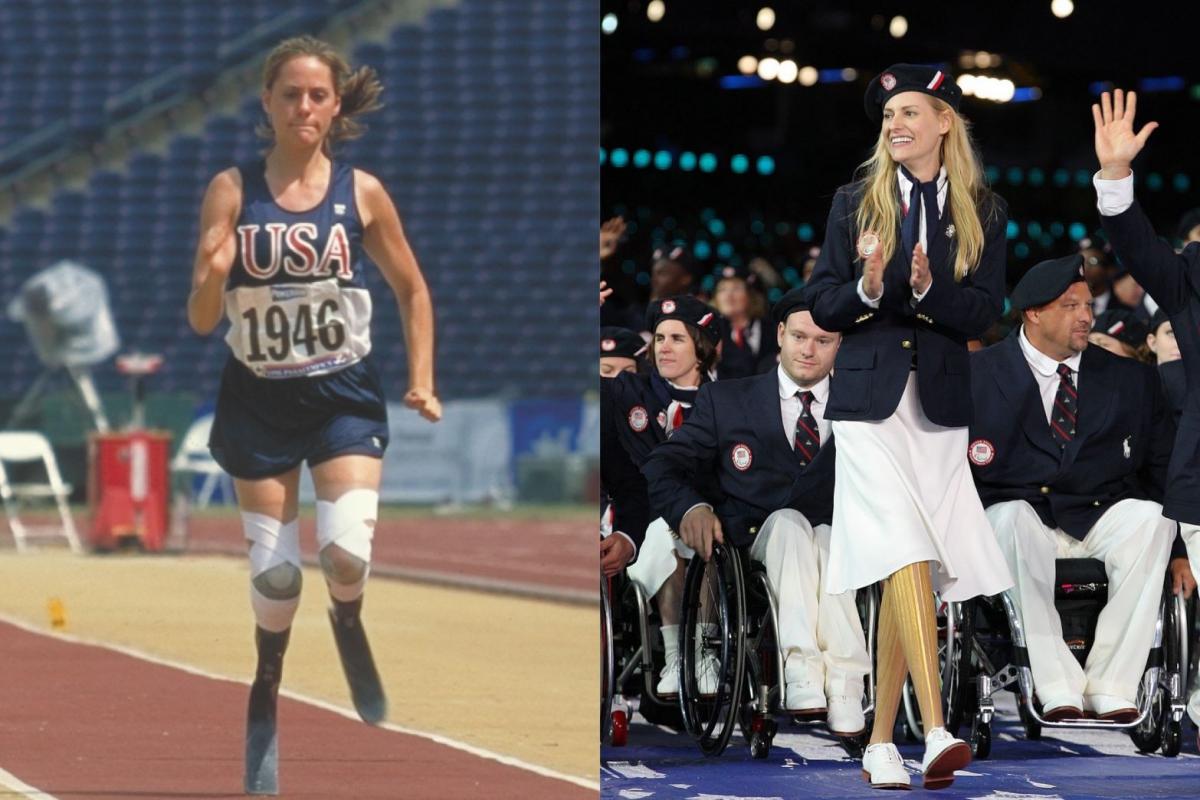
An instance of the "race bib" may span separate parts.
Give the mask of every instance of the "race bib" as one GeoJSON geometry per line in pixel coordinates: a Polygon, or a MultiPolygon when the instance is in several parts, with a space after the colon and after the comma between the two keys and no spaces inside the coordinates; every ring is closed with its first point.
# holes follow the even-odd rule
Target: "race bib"
{"type": "Polygon", "coordinates": [[[362,359],[370,350],[369,324],[371,308],[370,297],[366,290],[340,287],[335,278],[326,281],[236,288],[227,293],[226,308],[231,327],[225,339],[240,362],[261,377],[276,379],[320,375],[340,370],[362,359]]]}

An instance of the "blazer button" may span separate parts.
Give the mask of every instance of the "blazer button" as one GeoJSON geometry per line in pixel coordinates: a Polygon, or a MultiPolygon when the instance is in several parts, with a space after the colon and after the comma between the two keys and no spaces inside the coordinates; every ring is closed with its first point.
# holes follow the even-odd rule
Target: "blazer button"
{"type": "Polygon", "coordinates": [[[903,340],[901,343],[901,347],[904,349],[912,349],[913,345],[912,340],[903,340]]]}
{"type": "Polygon", "coordinates": [[[1092,502],[1094,507],[1099,507],[1101,504],[1102,503],[1098,500],[1092,502]]]}
{"type": "Polygon", "coordinates": [[[1051,487],[1047,486],[1040,487],[1040,491],[1043,495],[1047,495],[1051,493],[1051,487]]]}
{"type": "Polygon", "coordinates": [[[749,533],[753,535],[757,533],[759,528],[755,527],[751,527],[750,529],[749,527],[749,533]]]}

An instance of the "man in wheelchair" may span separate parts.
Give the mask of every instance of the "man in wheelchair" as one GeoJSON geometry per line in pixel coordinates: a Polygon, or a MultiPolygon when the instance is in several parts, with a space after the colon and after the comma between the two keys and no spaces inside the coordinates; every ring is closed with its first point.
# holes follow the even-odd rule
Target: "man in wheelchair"
{"type": "Polygon", "coordinates": [[[971,367],[974,413],[968,454],[983,504],[1016,583],[1009,593],[1023,621],[1034,685],[1047,722],[1081,718],[1085,715],[1125,723],[1137,718],[1135,697],[1152,639],[1176,523],[1163,517],[1161,501],[1174,430],[1158,377],[1150,366],[1087,345],[1093,314],[1079,254],[1037,264],[1019,281],[1010,298],[1023,323],[1008,339],[973,354],[971,367]],[[1054,602],[1055,558],[1093,558],[1103,560],[1109,581],[1108,601],[1097,619],[1093,648],[1082,669],[1064,641],[1054,602]]]}
{"type": "Polygon", "coordinates": [[[690,417],[669,440],[658,447],[644,465],[652,511],[661,514],[687,545],[708,561],[714,541],[750,548],[751,558],[764,564],[770,586],[778,601],[778,644],[785,656],[783,707],[791,713],[809,715],[825,713],[830,730],[840,736],[852,736],[864,732],[863,679],[870,666],[853,592],[830,596],[821,592],[821,576],[828,559],[834,473],[834,444],[823,411],[829,388],[829,375],[841,337],[816,326],[800,289],[787,293],[773,309],[781,352],[779,369],[762,375],[702,385],[690,417]],[[706,496],[702,488],[716,478],[722,497],[706,496]]]}

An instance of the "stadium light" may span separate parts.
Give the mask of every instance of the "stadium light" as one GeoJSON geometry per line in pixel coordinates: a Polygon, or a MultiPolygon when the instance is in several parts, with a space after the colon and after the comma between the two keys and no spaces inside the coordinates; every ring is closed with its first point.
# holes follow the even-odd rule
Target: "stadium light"
{"type": "Polygon", "coordinates": [[[664,0],[652,0],[648,3],[646,11],[647,17],[651,22],[658,22],[664,18],[666,8],[664,0]]]}
{"type": "Polygon", "coordinates": [[[782,83],[792,83],[796,81],[798,74],[798,67],[795,61],[787,59],[780,62],[777,79],[782,83]]]}
{"type": "Polygon", "coordinates": [[[760,78],[767,81],[773,80],[779,75],[779,60],[769,57],[759,61],[757,71],[760,78]]]}
{"type": "Polygon", "coordinates": [[[804,86],[812,86],[816,84],[819,78],[819,71],[814,67],[810,65],[800,69],[798,75],[799,82],[804,86]]]}
{"type": "Polygon", "coordinates": [[[744,75],[752,75],[756,74],[758,66],[758,60],[755,56],[747,54],[738,59],[737,65],[739,72],[744,75]]]}
{"type": "Polygon", "coordinates": [[[1064,19],[1072,14],[1074,10],[1074,3],[1070,0],[1052,0],[1051,5],[1051,11],[1054,16],[1060,19],[1064,19]]]}
{"type": "Polygon", "coordinates": [[[685,151],[680,154],[678,161],[679,168],[684,171],[691,171],[696,167],[697,159],[695,154],[689,151],[685,151]]]}
{"type": "Polygon", "coordinates": [[[618,26],[618,19],[616,15],[617,14],[609,13],[602,18],[602,24],[601,26],[603,34],[610,35],[616,31],[618,26]]]}
{"type": "Polygon", "coordinates": [[[748,158],[742,154],[736,154],[731,158],[730,167],[734,173],[739,174],[746,172],[749,164],[748,158]]]}
{"type": "Polygon", "coordinates": [[[776,17],[774,10],[769,7],[763,7],[758,10],[756,20],[756,24],[759,29],[763,31],[768,31],[775,25],[776,17]]]}
{"type": "Polygon", "coordinates": [[[889,24],[889,32],[893,38],[901,38],[908,32],[908,21],[904,16],[898,15],[893,17],[889,24]]]}

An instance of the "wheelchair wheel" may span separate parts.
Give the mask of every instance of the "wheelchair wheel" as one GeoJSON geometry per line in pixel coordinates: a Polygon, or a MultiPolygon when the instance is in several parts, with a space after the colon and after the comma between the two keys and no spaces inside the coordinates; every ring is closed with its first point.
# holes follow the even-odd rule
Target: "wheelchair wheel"
{"type": "Polygon", "coordinates": [[[601,741],[607,739],[612,718],[611,714],[614,691],[614,674],[615,668],[613,646],[611,594],[608,577],[602,575],[600,580],[601,598],[601,632],[600,636],[601,650],[600,731],[601,741]]]}
{"type": "Polygon", "coordinates": [[[992,738],[990,723],[982,723],[977,716],[973,721],[969,739],[969,743],[973,758],[977,760],[986,760],[990,754],[992,738]]]}
{"type": "Polygon", "coordinates": [[[714,544],[712,558],[707,564],[698,556],[692,558],[686,572],[681,623],[681,650],[682,672],[680,706],[685,727],[706,756],[718,755],[725,749],[738,719],[744,699],[745,657],[745,589],[740,560],[736,552],[719,544],[714,544]],[[717,658],[717,685],[715,694],[710,697],[700,696],[695,671],[704,653],[710,653],[717,658]],[[703,624],[707,628],[697,641],[697,627],[703,624]]]}
{"type": "Polygon", "coordinates": [[[1026,739],[1030,741],[1037,741],[1041,739],[1042,735],[1042,726],[1028,711],[1021,697],[1018,694],[1017,701],[1017,707],[1019,715],[1024,731],[1026,739]]]}
{"type": "Polygon", "coordinates": [[[751,567],[746,587],[747,613],[744,687],[739,715],[739,725],[753,758],[764,759],[768,757],[778,725],[770,715],[777,698],[778,670],[778,649],[772,598],[766,593],[770,591],[763,573],[751,567]]]}
{"type": "Polygon", "coordinates": [[[975,703],[975,683],[972,668],[973,643],[975,632],[975,609],[976,601],[972,599],[961,603],[949,603],[947,609],[947,624],[941,650],[942,694],[945,728],[952,735],[956,736],[964,722],[970,719],[975,703]],[[949,635],[949,621],[953,621],[953,636],[949,635]]]}

